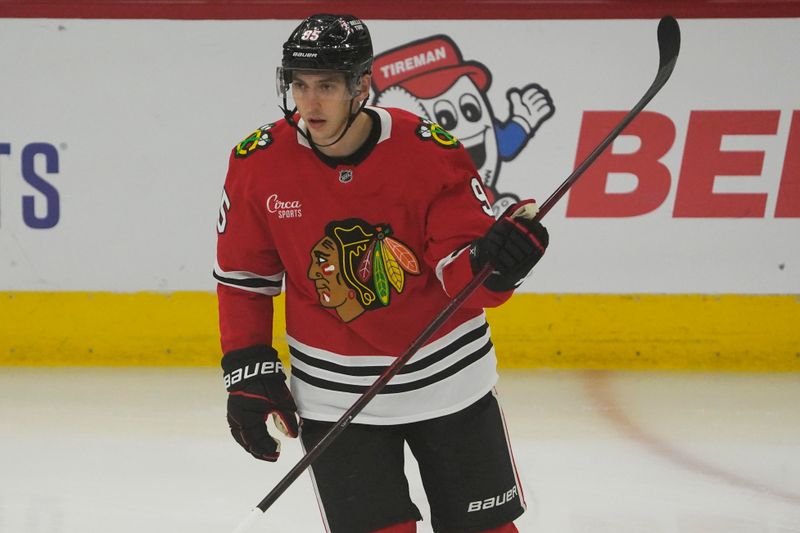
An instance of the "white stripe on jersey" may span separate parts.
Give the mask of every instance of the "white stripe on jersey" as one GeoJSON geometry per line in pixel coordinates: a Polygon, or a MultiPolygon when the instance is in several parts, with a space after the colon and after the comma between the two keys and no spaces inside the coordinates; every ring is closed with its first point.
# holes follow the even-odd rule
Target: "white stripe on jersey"
{"type": "Polygon", "coordinates": [[[213,273],[215,279],[221,284],[252,292],[258,293],[270,296],[276,296],[280,294],[284,275],[284,271],[273,275],[262,275],[246,271],[226,271],[221,268],[216,260],[213,273]]]}
{"type": "MultiPolygon", "coordinates": [[[[466,407],[490,391],[497,381],[496,358],[484,314],[462,324],[443,337],[423,347],[367,406],[353,421],[359,423],[383,425],[413,422],[450,414],[466,407]]],[[[385,356],[346,356],[311,347],[287,336],[292,362],[291,388],[300,416],[314,420],[336,421],[396,358],[385,356]]]]}
{"type": "Polygon", "coordinates": [[[453,262],[463,253],[468,251],[469,247],[467,246],[450,254],[439,261],[435,269],[435,274],[441,285],[444,291],[447,295],[451,297],[456,295],[452,295],[448,292],[443,279],[443,272],[446,267],[453,262]]]}

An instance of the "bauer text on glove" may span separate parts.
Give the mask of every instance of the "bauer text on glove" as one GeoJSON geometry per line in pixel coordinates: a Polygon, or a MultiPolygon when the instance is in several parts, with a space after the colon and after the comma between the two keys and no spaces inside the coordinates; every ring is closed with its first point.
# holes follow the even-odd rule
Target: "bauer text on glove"
{"type": "Polygon", "coordinates": [[[229,393],[227,405],[227,417],[231,432],[235,440],[247,451],[259,460],[276,461],[280,453],[280,442],[268,433],[266,422],[271,413],[275,425],[286,435],[293,438],[298,435],[298,427],[295,403],[286,385],[286,378],[276,351],[269,346],[261,345],[229,352],[223,358],[222,363],[225,385],[229,393]]]}

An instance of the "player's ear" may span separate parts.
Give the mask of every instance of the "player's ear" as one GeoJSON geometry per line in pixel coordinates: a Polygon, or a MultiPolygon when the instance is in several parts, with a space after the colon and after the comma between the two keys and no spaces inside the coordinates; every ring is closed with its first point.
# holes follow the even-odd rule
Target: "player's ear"
{"type": "Polygon", "coordinates": [[[371,74],[368,73],[361,76],[357,88],[358,94],[358,98],[359,102],[369,97],[369,92],[371,84],[371,74]]]}

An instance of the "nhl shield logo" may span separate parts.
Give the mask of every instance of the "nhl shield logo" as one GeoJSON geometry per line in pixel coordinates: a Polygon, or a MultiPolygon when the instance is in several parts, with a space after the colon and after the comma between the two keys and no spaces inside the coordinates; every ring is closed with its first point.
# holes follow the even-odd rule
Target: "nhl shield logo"
{"type": "Polygon", "coordinates": [[[346,169],[344,170],[340,170],[339,173],[339,181],[342,183],[348,183],[352,181],[353,177],[353,171],[350,169],[346,169]]]}

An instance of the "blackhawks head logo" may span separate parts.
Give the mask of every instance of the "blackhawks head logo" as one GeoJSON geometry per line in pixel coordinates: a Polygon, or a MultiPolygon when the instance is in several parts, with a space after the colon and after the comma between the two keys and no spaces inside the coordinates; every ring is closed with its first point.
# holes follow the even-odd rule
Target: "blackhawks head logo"
{"type": "Polygon", "coordinates": [[[351,322],[365,311],[389,306],[392,287],[398,294],[403,292],[407,274],[416,275],[420,274],[420,265],[413,252],[404,244],[395,238],[389,225],[385,224],[372,225],[359,218],[330,222],[325,229],[325,236],[316,243],[311,251],[311,262],[306,276],[314,282],[321,306],[328,308],[333,308],[344,322],[351,322]]]}

